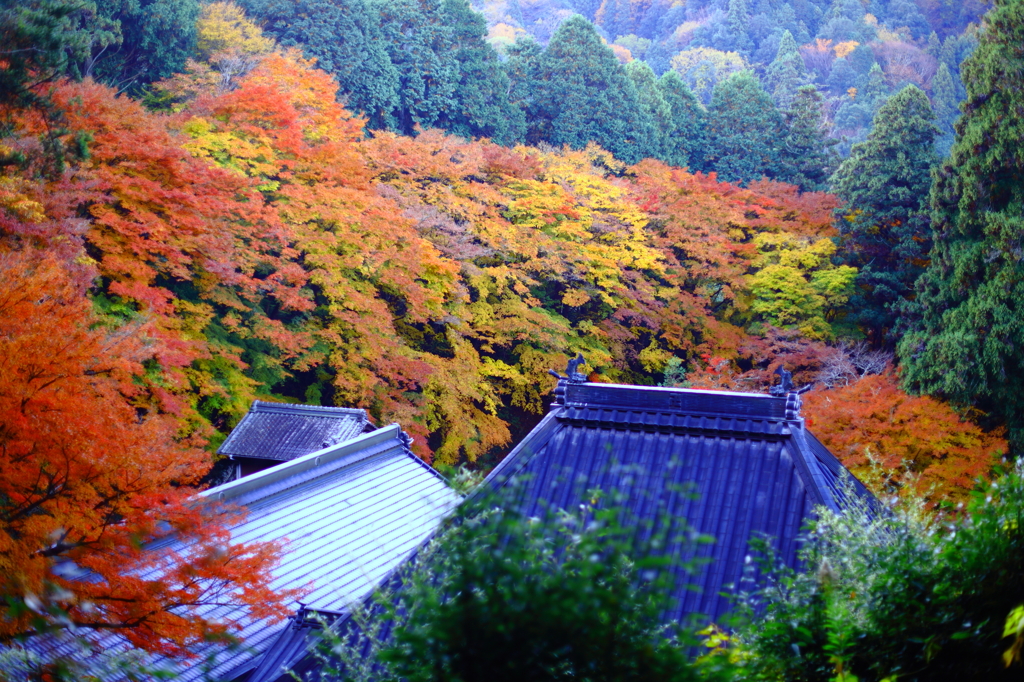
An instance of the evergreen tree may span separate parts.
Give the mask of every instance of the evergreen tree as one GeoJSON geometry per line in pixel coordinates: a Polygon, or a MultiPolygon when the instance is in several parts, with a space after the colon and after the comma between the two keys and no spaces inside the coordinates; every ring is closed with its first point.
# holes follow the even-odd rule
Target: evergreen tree
{"type": "Polygon", "coordinates": [[[830,92],[835,96],[841,96],[846,95],[850,87],[855,87],[857,75],[847,59],[843,58],[837,58],[833,64],[826,85],[830,92]]]}
{"type": "Polygon", "coordinates": [[[372,129],[387,129],[397,125],[392,116],[399,104],[399,75],[389,56],[381,31],[378,14],[367,5],[367,0],[237,0],[249,16],[261,20],[266,34],[273,37],[282,46],[300,46],[306,58],[316,58],[318,67],[332,74],[338,81],[340,95],[350,109],[367,117],[367,126],[372,129]]]}
{"type": "Polygon", "coordinates": [[[522,141],[525,135],[526,124],[523,111],[511,104],[508,97],[510,85],[508,77],[502,67],[496,52],[486,41],[487,27],[485,17],[470,7],[468,0],[443,0],[442,19],[451,29],[454,43],[454,55],[459,68],[454,107],[440,116],[435,124],[449,132],[466,138],[487,137],[498,143],[507,145],[522,141]]]}
{"type": "Polygon", "coordinates": [[[674,124],[671,108],[665,99],[658,85],[658,80],[653,71],[644,61],[634,60],[625,66],[625,71],[636,88],[639,104],[639,110],[647,115],[654,124],[654,134],[651,144],[651,151],[652,155],[667,162],[670,154],[670,141],[672,137],[674,124]]]}
{"type": "Polygon", "coordinates": [[[396,130],[407,135],[413,134],[417,127],[427,128],[439,126],[446,116],[452,117],[458,106],[456,91],[459,86],[460,67],[456,58],[454,31],[441,12],[441,0],[369,0],[368,8],[379,13],[382,33],[389,57],[398,74],[398,105],[393,115],[396,130]]]}
{"type": "Polygon", "coordinates": [[[706,146],[706,111],[697,98],[677,72],[670,70],[664,73],[658,81],[658,86],[670,109],[672,122],[666,144],[664,160],[673,166],[688,167],[693,172],[705,170],[704,157],[706,146]]]}
{"type": "Polygon", "coordinates": [[[536,80],[538,105],[541,115],[550,118],[550,133],[545,138],[553,144],[581,148],[589,142],[595,142],[624,162],[633,163],[655,154],[656,129],[648,113],[641,110],[637,91],[610,49],[603,43],[594,26],[576,14],[559,27],[542,55],[536,80]]]}
{"type": "Polygon", "coordinates": [[[96,15],[102,20],[118,26],[122,39],[118,45],[100,46],[81,75],[89,75],[122,91],[138,95],[144,86],[182,70],[195,45],[196,37],[196,24],[200,9],[199,0],[107,0],[96,3],[96,15]]]}
{"type": "Polygon", "coordinates": [[[868,43],[875,37],[875,28],[865,22],[865,8],[861,0],[833,0],[817,33],[817,37],[832,40],[836,42],[854,40],[863,43],[868,43]]]}
{"type": "Polygon", "coordinates": [[[509,98],[511,104],[523,112],[526,126],[525,139],[526,144],[534,145],[550,137],[553,114],[546,106],[541,97],[542,91],[541,73],[543,54],[543,48],[531,37],[520,37],[515,43],[506,49],[507,59],[503,67],[510,83],[509,98]]]}
{"type": "Polygon", "coordinates": [[[1024,374],[1024,183],[1024,64],[1024,0],[995,0],[976,52],[963,63],[962,71],[968,97],[956,126],[956,139],[950,154],[937,173],[931,197],[934,244],[930,264],[918,284],[914,310],[921,317],[898,344],[906,385],[918,391],[938,394],[962,404],[976,406],[1007,422],[1012,447],[1018,452],[1024,443],[1024,393],[1019,385],[1024,374]]]}
{"type": "Polygon", "coordinates": [[[932,101],[940,134],[936,142],[937,150],[940,156],[946,156],[952,144],[953,138],[953,125],[959,113],[955,87],[951,73],[945,63],[940,63],[938,70],[932,80],[932,101]]]}
{"type": "Polygon", "coordinates": [[[925,38],[931,30],[930,26],[914,0],[890,0],[885,18],[887,24],[893,27],[907,27],[915,40],[925,38]]]}
{"type": "Polygon", "coordinates": [[[772,94],[774,100],[780,109],[788,109],[793,100],[799,87],[807,82],[807,75],[804,63],[792,34],[787,30],[782,35],[776,56],[767,69],[765,79],[767,88],[772,94]]]}
{"type": "Polygon", "coordinates": [[[742,71],[729,76],[715,86],[708,112],[708,144],[706,162],[709,169],[717,172],[721,180],[732,182],[744,182],[758,179],[763,176],[776,177],[782,174],[780,148],[785,136],[785,128],[782,116],[754,74],[749,71],[742,71]]]}
{"type": "Polygon", "coordinates": [[[840,226],[846,263],[858,268],[859,302],[851,299],[851,308],[859,312],[857,322],[869,329],[873,341],[879,345],[886,341],[895,320],[898,305],[909,295],[927,257],[929,238],[927,204],[931,169],[935,164],[934,140],[937,133],[932,110],[926,95],[917,86],[909,85],[885,103],[874,117],[873,128],[866,141],[853,146],[850,156],[841,164],[832,180],[833,191],[847,203],[840,226]]]}
{"type": "Polygon", "coordinates": [[[876,111],[890,94],[890,89],[885,80],[884,73],[879,64],[873,63],[866,75],[858,82],[858,98],[871,104],[873,110],[876,111]]]}
{"type": "Polygon", "coordinates": [[[602,4],[604,0],[569,0],[569,4],[573,10],[590,20],[594,19],[595,14],[602,4]]]}
{"type": "MultiPolygon", "coordinates": [[[[857,46],[847,57],[848,62],[860,79],[868,74],[871,69],[877,62],[871,49],[868,45],[861,44],[857,46]]],[[[858,82],[858,86],[862,85],[858,82]]]]}
{"type": "Polygon", "coordinates": [[[631,0],[603,0],[595,14],[596,22],[605,32],[611,40],[619,36],[633,33],[632,18],[632,5],[631,0]]]}
{"type": "Polygon", "coordinates": [[[748,25],[750,12],[748,0],[728,0],[728,10],[725,23],[729,44],[718,49],[726,49],[732,51],[736,51],[746,54],[752,49],[753,45],[748,34],[748,25]]]}
{"type": "Polygon", "coordinates": [[[838,161],[834,148],[838,141],[827,138],[825,123],[824,98],[813,85],[805,85],[798,90],[789,111],[785,115],[788,129],[783,148],[783,153],[787,167],[785,180],[799,186],[802,191],[825,191],[830,177],[838,161]]]}

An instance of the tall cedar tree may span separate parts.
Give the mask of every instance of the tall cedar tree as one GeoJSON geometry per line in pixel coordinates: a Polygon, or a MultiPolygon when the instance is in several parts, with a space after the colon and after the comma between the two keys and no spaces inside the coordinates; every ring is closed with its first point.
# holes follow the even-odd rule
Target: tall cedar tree
{"type": "Polygon", "coordinates": [[[406,135],[414,134],[417,128],[438,127],[445,116],[454,116],[457,109],[459,82],[459,64],[456,58],[453,28],[441,12],[441,0],[369,0],[369,8],[379,13],[382,33],[390,59],[399,74],[398,106],[394,113],[395,130],[406,135]]]}
{"type": "Polygon", "coordinates": [[[259,617],[284,616],[283,595],[270,590],[270,570],[280,549],[272,545],[230,543],[229,517],[194,504],[195,485],[209,468],[209,456],[195,443],[179,442],[175,436],[180,424],[175,414],[140,410],[141,379],[159,347],[140,324],[114,329],[101,325],[85,292],[94,272],[83,273],[84,255],[72,262],[54,255],[58,249],[0,251],[0,430],[0,582],[5,599],[0,608],[0,644],[40,635],[50,629],[117,630],[134,646],[171,656],[187,656],[189,647],[227,630],[229,626],[203,612],[202,604],[241,605],[259,617]],[[175,545],[148,543],[173,534],[180,542],[175,545]]]}
{"type": "Polygon", "coordinates": [[[644,158],[654,156],[656,128],[649,114],[641,109],[636,88],[616,59],[611,49],[603,43],[594,26],[580,16],[573,16],[560,26],[542,55],[537,83],[541,112],[550,122],[549,142],[578,149],[593,141],[627,163],[635,163],[644,158]]]}
{"type": "Polygon", "coordinates": [[[392,115],[399,107],[399,74],[392,62],[382,34],[378,12],[372,11],[371,0],[238,0],[250,16],[263,23],[265,32],[283,46],[300,46],[306,58],[316,58],[318,67],[332,74],[338,81],[339,93],[350,109],[366,117],[368,128],[387,129],[396,125],[392,115]]]}
{"type": "Polygon", "coordinates": [[[704,157],[706,145],[706,111],[696,96],[675,70],[668,70],[659,78],[658,85],[664,99],[671,109],[671,123],[661,158],[668,164],[681,167],[688,167],[693,172],[704,170],[704,157]]]}
{"type": "Polygon", "coordinates": [[[90,76],[119,90],[139,94],[146,85],[167,77],[181,70],[194,49],[196,40],[196,23],[200,10],[199,0],[102,0],[96,3],[96,13],[104,28],[120,31],[121,41],[108,45],[102,41],[94,42],[90,56],[79,67],[79,75],[90,76]]]}
{"type": "Polygon", "coordinates": [[[506,49],[507,60],[503,66],[510,82],[509,97],[510,102],[522,111],[526,123],[525,142],[531,146],[550,138],[552,122],[542,99],[541,64],[543,49],[540,44],[531,38],[520,37],[517,41],[506,49]]]}
{"type": "Polygon", "coordinates": [[[523,141],[526,124],[524,112],[509,102],[509,80],[493,47],[486,41],[487,27],[484,16],[472,8],[467,0],[442,0],[443,20],[451,27],[454,53],[459,68],[458,81],[455,93],[456,105],[438,120],[437,126],[449,132],[469,139],[476,137],[488,137],[500,144],[509,145],[523,141]]]}
{"type": "Polygon", "coordinates": [[[954,134],[953,125],[959,113],[958,101],[955,84],[948,66],[941,62],[931,83],[932,93],[932,101],[940,133],[937,139],[937,153],[943,157],[947,156],[952,145],[954,134]]]}
{"type": "Polygon", "coordinates": [[[825,103],[821,93],[811,84],[799,88],[792,101],[790,109],[785,113],[788,131],[785,139],[783,151],[787,166],[785,179],[797,185],[804,191],[825,191],[830,177],[838,162],[838,156],[834,149],[838,141],[828,138],[825,126],[825,103]]]}
{"type": "Polygon", "coordinates": [[[651,156],[667,161],[670,153],[670,141],[674,132],[674,122],[671,108],[658,85],[658,80],[652,69],[644,62],[640,60],[634,60],[625,66],[625,71],[632,81],[637,90],[640,108],[643,113],[650,117],[654,124],[654,136],[651,146],[651,156]]]}
{"type": "Polygon", "coordinates": [[[789,108],[799,88],[808,81],[805,65],[790,31],[786,30],[782,35],[776,57],[767,68],[765,76],[766,85],[779,108],[784,110],[789,108]]]}
{"type": "Polygon", "coordinates": [[[956,126],[956,139],[948,160],[939,168],[931,195],[934,242],[930,264],[919,283],[915,309],[920,318],[898,344],[906,383],[914,390],[942,395],[958,403],[973,404],[1007,421],[1012,446],[1018,451],[1024,443],[1024,396],[1019,387],[1024,371],[1024,268],[1021,259],[1021,236],[1024,231],[1024,107],[1024,0],[997,0],[987,17],[976,52],[963,64],[962,74],[969,95],[956,126]]]}
{"type": "Polygon", "coordinates": [[[899,304],[909,296],[927,261],[930,238],[927,198],[931,180],[930,171],[937,161],[933,146],[937,131],[931,106],[924,92],[909,84],[884,104],[874,118],[872,131],[865,142],[854,145],[850,155],[840,166],[832,180],[833,191],[848,204],[840,224],[845,261],[861,270],[858,278],[859,294],[853,306],[858,323],[866,327],[875,345],[894,342],[890,335],[897,317],[899,304]]]}
{"type": "Polygon", "coordinates": [[[709,170],[715,170],[721,179],[730,182],[746,182],[759,179],[763,176],[779,177],[781,169],[781,145],[786,133],[783,118],[769,95],[765,92],[756,76],[751,71],[742,71],[730,76],[715,86],[708,112],[708,140],[707,163],[709,170]]]}

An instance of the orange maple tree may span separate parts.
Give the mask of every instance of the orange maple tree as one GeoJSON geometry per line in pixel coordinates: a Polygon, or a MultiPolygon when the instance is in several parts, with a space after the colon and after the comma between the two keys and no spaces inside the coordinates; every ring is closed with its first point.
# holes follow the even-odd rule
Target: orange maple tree
{"type": "Polygon", "coordinates": [[[88,630],[117,630],[135,647],[170,656],[187,656],[189,647],[211,636],[229,632],[229,625],[208,618],[203,606],[216,603],[244,607],[257,617],[283,617],[282,595],[270,589],[270,570],[280,552],[277,545],[230,543],[231,516],[196,502],[194,486],[209,468],[209,457],[196,441],[177,438],[180,423],[174,414],[145,410],[147,386],[139,380],[161,345],[152,325],[143,323],[114,328],[100,324],[85,293],[87,259],[65,261],[46,250],[28,248],[0,250],[0,391],[0,581],[6,600],[0,604],[0,643],[72,626],[88,630]]]}
{"type": "Polygon", "coordinates": [[[979,478],[988,478],[1008,446],[1003,434],[986,432],[954,411],[950,405],[928,396],[913,396],[900,389],[896,372],[891,369],[884,373],[865,376],[847,386],[825,390],[817,389],[805,394],[803,412],[812,431],[853,473],[866,482],[882,485],[889,481],[878,479],[872,459],[884,477],[895,476],[895,483],[908,483],[935,501],[964,501],[979,478]]]}

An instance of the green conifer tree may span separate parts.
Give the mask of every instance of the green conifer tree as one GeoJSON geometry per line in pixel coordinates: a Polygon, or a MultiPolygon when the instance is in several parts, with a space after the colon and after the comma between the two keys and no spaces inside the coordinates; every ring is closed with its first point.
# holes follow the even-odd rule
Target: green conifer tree
{"type": "Polygon", "coordinates": [[[593,25],[582,17],[576,15],[561,24],[544,51],[535,83],[538,88],[538,106],[542,115],[550,118],[550,132],[546,140],[554,144],[582,148],[589,142],[595,142],[628,164],[656,154],[656,130],[649,114],[641,109],[636,89],[609,47],[604,44],[593,25]]]}
{"type": "Polygon", "coordinates": [[[399,76],[398,105],[393,115],[396,129],[407,136],[413,134],[417,127],[427,128],[439,126],[443,118],[457,110],[458,103],[456,93],[459,83],[460,70],[455,51],[454,28],[446,21],[441,8],[441,0],[368,0],[368,8],[379,13],[382,36],[391,61],[399,76]]]}
{"type": "Polygon", "coordinates": [[[677,72],[670,70],[664,73],[658,81],[658,86],[671,112],[672,122],[666,144],[664,160],[671,165],[689,168],[692,173],[705,170],[704,156],[707,142],[706,127],[706,112],[696,96],[677,72]]]}
{"type": "Polygon", "coordinates": [[[454,93],[455,106],[441,114],[435,125],[465,138],[488,137],[500,144],[512,144],[522,141],[525,135],[526,123],[523,111],[509,102],[509,79],[502,67],[497,53],[486,40],[487,26],[484,16],[472,8],[467,0],[442,0],[442,21],[451,28],[455,59],[459,70],[457,86],[454,93]]]}
{"type": "Polygon", "coordinates": [[[858,92],[857,97],[862,101],[870,103],[875,113],[885,100],[891,94],[891,90],[885,80],[884,72],[878,63],[874,63],[866,75],[861,79],[858,85],[858,92]]]}
{"type": "Polygon", "coordinates": [[[953,138],[953,125],[959,113],[954,82],[948,67],[945,63],[940,63],[938,70],[932,80],[932,101],[940,134],[936,144],[939,155],[943,157],[947,155],[952,144],[953,138]]]}
{"type": "Polygon", "coordinates": [[[849,88],[854,87],[858,76],[846,58],[838,58],[833,63],[826,85],[833,96],[842,97],[848,93],[849,88]]]}
{"type": "Polygon", "coordinates": [[[851,306],[857,313],[856,321],[868,329],[872,340],[878,345],[892,341],[890,334],[900,303],[909,295],[927,257],[929,238],[927,199],[931,181],[930,172],[937,160],[934,150],[934,139],[937,133],[932,110],[926,95],[916,86],[908,85],[884,104],[874,117],[873,128],[866,141],[855,145],[832,179],[832,189],[846,204],[840,224],[845,263],[858,268],[859,301],[851,299],[851,306]]]}
{"type": "Polygon", "coordinates": [[[706,159],[707,169],[716,171],[720,179],[730,182],[745,182],[766,176],[775,178],[783,174],[781,148],[786,133],[782,115],[755,75],[749,71],[740,71],[715,85],[708,111],[708,142],[706,159]]]}
{"type": "Polygon", "coordinates": [[[799,186],[802,191],[826,191],[829,179],[838,163],[838,156],[834,148],[838,141],[828,138],[825,122],[825,107],[823,95],[812,85],[806,85],[799,88],[793,100],[791,108],[785,114],[788,129],[783,148],[784,159],[787,166],[785,180],[799,186]]]}
{"type": "Polygon", "coordinates": [[[646,63],[640,60],[635,60],[625,65],[625,70],[637,90],[640,110],[648,115],[654,124],[654,136],[651,143],[651,152],[655,157],[669,162],[670,150],[670,140],[674,131],[673,127],[674,123],[671,109],[658,85],[658,80],[653,71],[646,63]]]}
{"type": "Polygon", "coordinates": [[[748,27],[750,15],[750,9],[748,0],[729,0],[725,24],[727,29],[728,43],[724,46],[729,50],[747,54],[752,49],[753,45],[748,32],[748,27]]]}
{"type": "Polygon", "coordinates": [[[797,45],[791,33],[787,30],[783,33],[776,56],[766,70],[765,79],[766,88],[770,91],[774,100],[779,108],[784,110],[789,108],[796,95],[798,89],[808,81],[806,69],[797,45]]]}
{"type": "Polygon", "coordinates": [[[937,173],[931,197],[934,244],[930,264],[918,284],[914,310],[920,317],[901,340],[898,349],[906,385],[913,390],[941,395],[956,402],[981,408],[1007,424],[1012,448],[1018,453],[1024,442],[1024,391],[1020,390],[1024,369],[1024,149],[1024,52],[1024,0],[994,0],[975,52],[961,65],[968,96],[956,125],[956,139],[950,154],[937,173]]]}
{"type": "Polygon", "coordinates": [[[115,49],[101,49],[91,61],[92,66],[83,75],[89,75],[120,90],[139,95],[144,86],[180,71],[194,48],[196,39],[196,24],[200,9],[199,0],[107,0],[96,3],[95,10],[98,17],[109,22],[117,22],[122,39],[115,49]]]}
{"type": "Polygon", "coordinates": [[[541,76],[543,49],[532,37],[521,37],[506,49],[506,60],[503,66],[510,83],[509,98],[511,104],[523,112],[526,125],[525,142],[531,146],[550,138],[554,112],[548,109],[541,96],[543,92],[541,76]]]}
{"type": "Polygon", "coordinates": [[[397,126],[393,116],[399,105],[399,73],[392,63],[381,30],[378,13],[369,7],[366,0],[237,0],[247,14],[263,23],[265,34],[274,37],[281,46],[300,46],[306,58],[316,58],[318,67],[332,74],[338,81],[340,95],[351,110],[366,116],[368,128],[387,129],[397,126]]]}

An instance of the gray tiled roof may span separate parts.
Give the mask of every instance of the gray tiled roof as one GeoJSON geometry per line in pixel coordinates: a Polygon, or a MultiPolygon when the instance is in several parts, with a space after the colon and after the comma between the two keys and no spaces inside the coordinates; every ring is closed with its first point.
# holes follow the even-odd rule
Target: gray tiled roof
{"type": "MultiPolygon", "coordinates": [[[[288,540],[281,564],[274,570],[275,588],[313,587],[302,602],[314,609],[341,610],[366,596],[386,574],[425,539],[459,499],[443,479],[406,448],[406,437],[395,424],[205,492],[204,496],[245,506],[249,515],[231,531],[233,539],[240,542],[288,540]]],[[[246,648],[261,653],[288,623],[271,626],[264,622],[242,620],[246,648]]],[[[212,673],[220,675],[255,660],[252,651],[222,652],[212,673]]],[[[180,671],[181,680],[198,679],[202,673],[194,666],[180,671]]]]}
{"type": "Polygon", "coordinates": [[[373,428],[365,411],[361,409],[288,404],[254,401],[249,411],[234,429],[219,449],[217,453],[237,457],[245,457],[285,461],[343,442],[373,428]]]}

